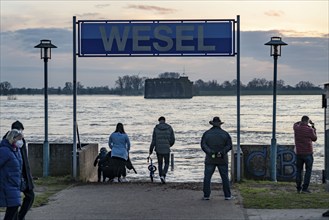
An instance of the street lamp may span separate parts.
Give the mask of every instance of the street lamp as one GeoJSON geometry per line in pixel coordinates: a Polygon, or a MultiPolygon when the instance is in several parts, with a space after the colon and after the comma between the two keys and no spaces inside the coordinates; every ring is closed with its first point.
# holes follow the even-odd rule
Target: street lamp
{"type": "Polygon", "coordinates": [[[48,68],[47,67],[48,59],[51,59],[51,48],[57,48],[56,46],[52,44],[50,40],[41,40],[40,44],[37,45],[33,48],[40,48],[40,53],[41,59],[45,60],[44,61],[44,95],[45,101],[44,99],[45,117],[45,138],[43,146],[43,176],[46,177],[49,175],[49,152],[48,131],[48,76],[47,72],[48,68]]]}
{"type": "Polygon", "coordinates": [[[281,46],[283,46],[287,45],[285,42],[281,41],[281,37],[271,37],[271,41],[270,41],[264,44],[271,46],[270,55],[273,56],[274,60],[274,69],[273,90],[273,112],[272,129],[271,150],[270,156],[271,166],[271,180],[273,181],[277,181],[276,176],[277,149],[276,136],[276,101],[277,73],[277,62],[278,56],[281,56],[281,46]]]}

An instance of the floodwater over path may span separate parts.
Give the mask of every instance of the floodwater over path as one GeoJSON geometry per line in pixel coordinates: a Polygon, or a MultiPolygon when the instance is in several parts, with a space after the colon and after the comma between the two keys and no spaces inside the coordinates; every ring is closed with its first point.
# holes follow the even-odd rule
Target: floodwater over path
{"type": "MultiPolygon", "coordinates": [[[[148,173],[146,160],[154,126],[158,123],[159,116],[165,116],[168,123],[172,125],[176,136],[176,142],[172,149],[174,156],[175,166],[174,171],[170,171],[166,180],[181,182],[202,182],[204,154],[200,147],[200,140],[204,131],[210,128],[209,121],[215,116],[219,116],[224,123],[222,127],[230,133],[234,144],[236,144],[237,131],[236,96],[211,96],[203,97],[197,96],[190,99],[145,99],[141,96],[115,96],[95,95],[91,96],[83,95],[77,97],[77,119],[81,143],[98,143],[100,147],[107,147],[108,135],[115,130],[115,126],[119,122],[123,123],[132,145],[130,155],[138,174],[129,173],[128,177],[132,179],[147,178],[148,173]]],[[[315,124],[319,140],[314,145],[314,170],[322,170],[324,166],[324,112],[321,107],[322,95],[296,96],[288,96],[278,95],[277,100],[276,133],[277,143],[282,145],[287,144],[292,145],[294,136],[292,127],[294,122],[299,121],[303,115],[308,115],[315,124]]],[[[40,95],[31,96],[23,95],[14,100],[7,100],[7,97],[1,96],[0,113],[0,134],[4,135],[13,121],[20,120],[25,126],[25,139],[29,142],[44,142],[44,96],[40,95]]],[[[263,144],[270,145],[272,136],[272,120],[273,96],[241,96],[240,137],[240,144],[263,144]]],[[[57,142],[73,142],[73,96],[51,95],[48,98],[48,138],[50,143],[57,142]]],[[[218,172],[213,178],[219,178],[218,172]]],[[[155,164],[157,157],[153,154],[155,164]]]]}

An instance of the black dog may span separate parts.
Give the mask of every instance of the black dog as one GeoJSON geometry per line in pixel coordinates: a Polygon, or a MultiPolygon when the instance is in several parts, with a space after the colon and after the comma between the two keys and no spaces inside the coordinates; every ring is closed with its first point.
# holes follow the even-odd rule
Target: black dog
{"type": "MultiPolygon", "coordinates": [[[[100,162],[102,163],[103,175],[104,178],[109,178],[110,181],[116,177],[126,176],[125,175],[127,174],[124,172],[118,174],[117,172],[118,168],[117,165],[116,160],[111,157],[111,152],[112,151],[108,152],[104,159],[101,161],[100,162]]],[[[126,168],[130,170],[132,169],[135,173],[137,173],[131,162],[130,158],[128,156],[128,160],[126,162],[126,168]]]]}

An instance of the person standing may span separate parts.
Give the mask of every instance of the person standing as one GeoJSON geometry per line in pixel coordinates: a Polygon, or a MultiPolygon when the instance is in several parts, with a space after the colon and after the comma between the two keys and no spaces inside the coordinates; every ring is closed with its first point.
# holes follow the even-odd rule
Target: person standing
{"type": "Polygon", "coordinates": [[[165,178],[169,167],[170,149],[174,144],[175,143],[175,139],[174,132],[171,126],[165,122],[166,118],[162,116],[158,118],[159,124],[158,124],[154,127],[152,137],[152,141],[150,145],[149,154],[150,155],[152,154],[154,149],[155,149],[157,157],[158,163],[159,174],[161,182],[164,183],[166,182],[165,178]],[[163,164],[163,160],[164,162],[164,167],[163,164]]]}
{"type": "Polygon", "coordinates": [[[23,145],[23,135],[18,129],[13,129],[7,133],[6,138],[1,140],[0,147],[0,207],[6,207],[6,211],[5,215],[4,220],[18,220],[18,209],[21,204],[21,192],[20,187],[21,187],[22,165],[23,161],[22,160],[20,149],[23,145]]]}
{"type": "Polygon", "coordinates": [[[225,200],[230,200],[234,198],[231,194],[229,181],[228,174],[228,157],[227,153],[232,149],[232,141],[229,133],[222,129],[221,126],[223,123],[219,117],[214,117],[212,121],[208,122],[213,126],[203,134],[201,141],[201,149],[206,153],[205,160],[205,166],[204,173],[203,188],[204,200],[209,200],[211,192],[211,188],[210,188],[212,175],[217,167],[222,180],[223,189],[225,200]]]}
{"type": "Polygon", "coordinates": [[[99,154],[97,156],[94,161],[94,166],[95,168],[98,164],[97,174],[98,178],[98,182],[101,182],[101,178],[103,177],[103,182],[105,182],[106,178],[104,175],[103,168],[104,168],[104,164],[107,153],[107,149],[105,147],[101,147],[99,154]]]}
{"type": "Polygon", "coordinates": [[[130,141],[128,136],[125,132],[124,127],[122,123],[118,123],[116,127],[116,130],[110,135],[108,144],[111,150],[111,157],[113,160],[113,164],[115,168],[115,177],[112,182],[127,182],[126,175],[126,168],[125,166],[128,159],[130,148],[130,141]]]}
{"type": "Polygon", "coordinates": [[[316,128],[315,130],[314,124],[309,118],[308,116],[302,116],[301,121],[294,123],[293,127],[294,133],[295,148],[296,156],[296,184],[297,192],[307,193],[311,193],[308,188],[310,183],[311,176],[313,163],[314,159],[313,158],[313,144],[317,139],[316,128]],[[302,183],[302,177],[303,167],[305,163],[305,172],[303,186],[302,183]]]}
{"type": "MultiPolygon", "coordinates": [[[[34,201],[35,196],[34,189],[33,178],[31,173],[30,166],[28,158],[26,142],[24,138],[23,136],[22,140],[24,145],[20,148],[20,152],[22,157],[23,162],[22,171],[22,178],[25,184],[25,189],[22,189],[24,196],[22,205],[19,211],[18,219],[20,220],[24,220],[27,213],[32,206],[34,201]]],[[[16,129],[22,132],[24,131],[24,127],[22,123],[21,122],[17,120],[17,121],[13,122],[11,126],[11,129],[16,129]]],[[[9,132],[7,132],[7,134],[2,138],[4,139],[9,132]]]]}

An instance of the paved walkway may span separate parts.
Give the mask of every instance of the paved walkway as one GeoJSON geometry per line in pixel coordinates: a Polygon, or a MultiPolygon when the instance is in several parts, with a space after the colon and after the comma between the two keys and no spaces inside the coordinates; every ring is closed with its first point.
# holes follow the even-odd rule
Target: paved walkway
{"type": "MultiPolygon", "coordinates": [[[[201,186],[197,187],[185,184],[180,184],[170,183],[163,185],[156,183],[117,183],[109,184],[95,183],[70,187],[56,194],[47,205],[40,207],[31,209],[25,220],[70,220],[77,219],[81,220],[102,219],[185,219],[248,219],[252,220],[275,219],[329,219],[322,217],[322,213],[326,211],[325,209],[282,210],[272,210],[244,209],[241,205],[241,199],[237,193],[233,191],[237,197],[235,200],[225,201],[221,190],[214,189],[210,200],[206,201],[202,200],[202,193],[201,186]]],[[[0,213],[1,220],[4,213],[0,213]]]]}

